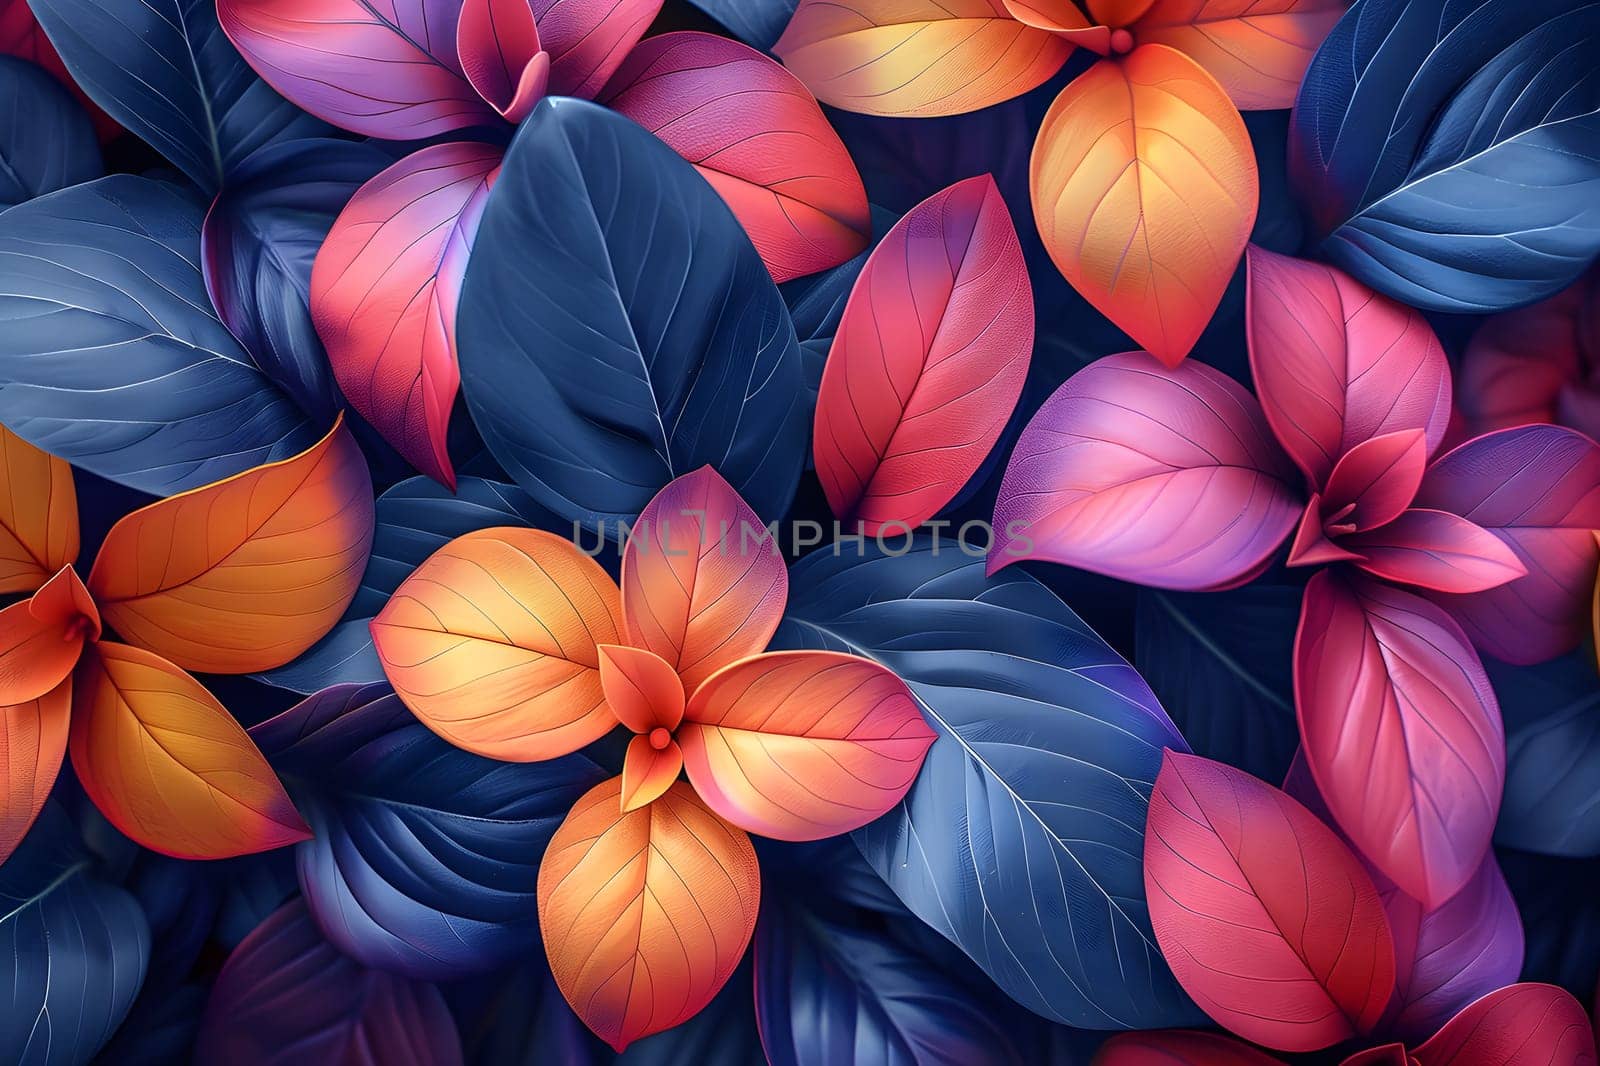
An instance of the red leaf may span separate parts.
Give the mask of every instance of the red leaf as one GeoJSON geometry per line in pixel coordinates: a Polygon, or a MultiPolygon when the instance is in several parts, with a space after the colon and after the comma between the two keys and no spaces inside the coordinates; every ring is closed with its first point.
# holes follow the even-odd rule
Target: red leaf
{"type": "Polygon", "coordinates": [[[510,122],[519,123],[545,93],[550,67],[549,55],[543,52],[537,26],[528,0],[465,0],[461,7],[457,36],[458,55],[465,75],[480,96],[510,122]]]}
{"type": "Polygon", "coordinates": [[[1517,984],[1500,989],[1474,1002],[1449,1021],[1436,1035],[1412,1052],[1419,1066],[1594,1066],[1597,1056],[1594,1035],[1584,1008],[1565,990],[1544,984],[1517,984]]]}
{"type": "Polygon", "coordinates": [[[1395,968],[1390,932],[1375,888],[1356,856],[1308,810],[1282,792],[1232,767],[1168,750],[1151,798],[1145,847],[1145,884],[1153,928],[1163,953],[1182,986],[1215,1021],[1254,1043],[1289,1051],[1315,1051],[1369,1030],[1377,1023],[1393,989],[1395,968]]]}
{"type": "Polygon", "coordinates": [[[1395,519],[1411,505],[1426,468],[1427,446],[1422,430],[1410,429],[1367,439],[1354,446],[1339,459],[1329,477],[1323,495],[1326,509],[1350,508],[1349,514],[1339,520],[1352,526],[1351,532],[1360,532],[1375,528],[1395,519]]]}

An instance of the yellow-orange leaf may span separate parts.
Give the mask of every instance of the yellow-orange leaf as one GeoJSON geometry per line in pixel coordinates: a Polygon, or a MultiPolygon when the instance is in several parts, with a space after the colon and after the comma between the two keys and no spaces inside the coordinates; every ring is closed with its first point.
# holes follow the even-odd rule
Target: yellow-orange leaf
{"type": "Polygon", "coordinates": [[[1301,81],[1314,52],[1348,6],[1347,0],[1156,0],[1131,28],[1135,42],[1168,45],[1185,53],[1212,74],[1240,109],[1274,109],[1292,107],[1301,81]]]}
{"type": "Polygon", "coordinates": [[[120,831],[145,847],[182,859],[218,859],[263,851],[308,839],[310,834],[267,762],[245,731],[209,692],[184,671],[150,651],[101,641],[88,649],[74,678],[69,747],[73,767],[90,798],[120,831]]]}
{"type": "Polygon", "coordinates": [[[1073,47],[1066,39],[1013,18],[1002,0],[802,0],[774,50],[819,100],[847,110],[885,116],[940,116],[973,111],[1023,94],[1049,78],[1060,68],[1073,47]]]}
{"type": "Polygon", "coordinates": [[[75,561],[79,548],[78,513],[70,465],[38,449],[0,426],[0,513],[0,593],[32,591],[63,567],[75,561]]]}
{"type": "Polygon", "coordinates": [[[538,876],[538,910],[547,953],[559,989],[585,1023],[618,1051],[641,1037],[672,1027],[694,1015],[712,999],[737,966],[753,931],[759,906],[760,875],[750,838],[709,811],[686,783],[679,781],[648,806],[626,813],[620,809],[620,777],[597,785],[578,802],[551,840],[538,876]]]}
{"type": "Polygon", "coordinates": [[[5,773],[0,785],[0,864],[6,860],[34,822],[53,786],[66,748],[71,698],[70,677],[39,699],[12,706],[0,707],[0,769],[5,773]]]}
{"type": "Polygon", "coordinates": [[[1185,55],[1162,45],[1143,45],[1119,61],[1103,60],[1065,87],[1044,118],[1032,158],[1032,195],[1038,229],[1049,253],[1067,280],[1136,342],[1171,366],[1186,357],[1216,308],[1243,252],[1256,215],[1258,182],[1250,140],[1238,112],[1216,81],[1185,55]]]}
{"type": "Polygon", "coordinates": [[[598,739],[619,723],[603,697],[598,644],[620,644],[620,592],[602,568],[567,540],[538,530],[503,527],[473,532],[451,541],[422,564],[398,589],[370,626],[376,651],[394,690],[425,725],[458,747],[496,759],[526,762],[560,757],[598,739]]]}
{"type": "Polygon", "coordinates": [[[214,673],[245,673],[274,668],[293,660],[328,632],[352,600],[367,562],[373,531],[373,494],[365,459],[343,423],[302,454],[158,502],[125,517],[109,532],[92,569],[88,585],[106,620],[127,642],[156,652],[185,669],[214,673]]]}

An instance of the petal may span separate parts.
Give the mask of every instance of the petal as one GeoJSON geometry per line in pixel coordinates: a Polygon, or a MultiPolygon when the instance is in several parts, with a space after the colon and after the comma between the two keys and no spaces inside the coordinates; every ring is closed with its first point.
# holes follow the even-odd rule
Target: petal
{"type": "Polygon", "coordinates": [[[1322,489],[1339,459],[1355,446],[1372,438],[1410,428],[1424,431],[1429,454],[1440,444],[1450,417],[1450,373],[1445,353],[1423,315],[1377,294],[1334,268],[1253,248],[1248,255],[1247,338],[1257,392],[1275,434],[1315,489],[1322,489]]]}
{"type": "Polygon", "coordinates": [[[42,620],[32,613],[30,601],[22,601],[0,611],[0,707],[28,703],[42,698],[71,674],[83,647],[85,636],[83,632],[70,630],[57,620],[42,620]]]}
{"type": "Polygon", "coordinates": [[[1268,0],[1156,0],[1131,26],[1138,42],[1166,44],[1183,52],[1209,71],[1241,110],[1290,108],[1312,55],[1347,7],[1350,0],[1268,0]]]}
{"type": "Polygon", "coordinates": [[[4,427],[0,427],[0,482],[6,490],[0,494],[0,594],[32,591],[77,558],[79,543],[77,503],[70,465],[24,441],[4,427]]]}
{"type": "Polygon", "coordinates": [[[1106,26],[1092,25],[1073,0],[1003,0],[1006,9],[1012,17],[1026,25],[1051,32],[1074,44],[1104,55],[1110,52],[1111,30],[1106,26]]]}
{"type": "Polygon", "coordinates": [[[496,759],[523,762],[545,760],[571,753],[611,731],[618,722],[603,697],[597,644],[620,644],[620,608],[616,586],[597,563],[561,537],[532,529],[490,528],[456,538],[429,558],[400,586],[371,624],[374,646],[392,687],[422,722],[456,746],[496,759]]]}
{"type": "Polygon", "coordinates": [[[1415,496],[1426,468],[1427,450],[1425,437],[1421,430],[1411,429],[1383,435],[1363,441],[1341,456],[1330,475],[1323,495],[1325,513],[1353,505],[1354,509],[1345,520],[1359,532],[1375,528],[1393,520],[1408,508],[1415,496]]]}
{"type": "Polygon", "coordinates": [[[414,153],[380,173],[359,190],[338,217],[316,257],[311,280],[310,311],[342,391],[356,409],[415,467],[449,487],[455,484],[446,436],[460,380],[455,347],[455,317],[466,265],[502,154],[495,146],[461,142],[433,146],[414,153]]]}
{"type": "Polygon", "coordinates": [[[622,600],[629,644],[654,652],[675,668],[687,693],[718,669],[765,649],[780,620],[787,597],[787,571],[775,541],[764,524],[720,475],[707,466],[672,481],[649,503],[634,524],[623,555],[622,600]]]}
{"type": "Polygon", "coordinates": [[[700,1011],[732,975],[753,933],[759,905],[761,876],[749,837],[708,811],[687,783],[675,783],[658,800],[636,811],[622,812],[620,777],[596,786],[576,804],[552,839],[539,871],[539,916],[545,947],[558,987],[586,1025],[619,1052],[635,1039],[676,1026],[700,1011]]]}
{"type": "Polygon", "coordinates": [[[99,638],[102,625],[101,615],[88,589],[72,567],[65,566],[28,599],[29,611],[43,625],[65,628],[81,621],[83,634],[90,642],[99,638]]]}
{"type": "Polygon", "coordinates": [[[1594,1034],[1586,1009],[1565,990],[1544,984],[1520,983],[1497,990],[1472,1003],[1449,1021],[1438,1033],[1411,1053],[1419,1066],[1586,1066],[1596,1061],[1597,1053],[1594,1034]]]}
{"type": "Polygon", "coordinates": [[[888,233],[867,260],[852,289],[825,366],[817,402],[813,447],[817,474],[835,516],[874,535],[888,527],[916,528],[950,502],[984,463],[1012,415],[1027,375],[1034,338],[1034,304],[1025,261],[1010,215],[992,177],[985,175],[955,184],[914,207],[888,233]]]}
{"type": "Polygon", "coordinates": [[[971,0],[954,8],[937,0],[903,0],[888,6],[874,0],[801,0],[786,30],[772,49],[823,103],[864,114],[908,117],[951,115],[978,110],[1026,93],[1058,72],[1073,46],[1054,34],[1017,22],[1001,0],[971,0]]]}
{"type": "Polygon", "coordinates": [[[341,420],[320,442],[293,458],[251,469],[226,480],[159,501],[123,518],[107,534],[87,583],[106,620],[124,640],[157,653],[185,669],[216,673],[246,673],[273,668],[293,660],[328,632],[352,601],[367,563],[374,527],[373,491],[365,458],[341,420]]]}
{"type": "Polygon", "coordinates": [[[1304,755],[1318,788],[1341,829],[1366,859],[1410,896],[1432,907],[1451,897],[1474,875],[1489,845],[1505,777],[1504,736],[1497,703],[1479,659],[1459,629],[1439,608],[1419,597],[1370,580],[1347,579],[1327,570],[1314,576],[1307,587],[1295,650],[1295,691],[1304,755]]]}
{"type": "Polygon", "coordinates": [[[678,735],[689,780],[711,808],[733,824],[762,835],[785,840],[813,840],[849,832],[887,812],[908,792],[936,735],[924,719],[911,692],[895,674],[871,661],[833,652],[803,651],[760,655],[723,669],[693,694],[678,735]]]}
{"type": "Polygon", "coordinates": [[[1341,538],[1341,545],[1361,555],[1360,566],[1372,573],[1398,583],[1446,593],[1471,593],[1499,587],[1528,574],[1515,552],[1493,534],[1467,520],[1440,510],[1410,509],[1386,525],[1367,532],[1341,538]]]}
{"type": "Polygon", "coordinates": [[[33,824],[49,795],[57,777],[67,743],[71,702],[71,677],[37,699],[0,708],[0,769],[4,774],[0,786],[0,863],[4,863],[33,824]]]}
{"type": "Polygon", "coordinates": [[[657,750],[648,736],[635,736],[627,746],[623,768],[620,799],[623,812],[635,811],[651,803],[662,795],[677,779],[684,766],[683,753],[678,744],[669,740],[665,748],[657,750]]]}
{"type": "Polygon", "coordinates": [[[542,41],[550,57],[550,93],[593,99],[645,33],[662,8],[662,0],[530,0],[542,41]]]}
{"type": "Polygon", "coordinates": [[[1303,514],[1292,543],[1286,565],[1291,567],[1321,565],[1343,561],[1359,561],[1360,556],[1328,538],[1324,529],[1324,516],[1325,508],[1319,495],[1314,493],[1303,514]]]}
{"type": "Polygon", "coordinates": [[[650,38],[634,49],[598,99],[637,122],[690,162],[723,198],[745,229],[775,281],[782,282],[837,266],[866,249],[871,227],[866,193],[854,163],[809,91],[795,76],[766,56],[735,41],[705,33],[677,32],[650,38]]]}
{"type": "Polygon", "coordinates": [[[549,71],[549,58],[539,59],[543,53],[539,32],[529,0],[466,0],[461,4],[456,43],[460,64],[466,77],[480,97],[510,122],[520,121],[543,94],[549,71]],[[535,85],[527,85],[527,76],[531,71],[536,77],[535,85]],[[538,93],[530,100],[523,99],[536,89],[538,93]],[[522,112],[513,118],[513,105],[522,112]]]}
{"type": "Polygon", "coordinates": [[[988,559],[991,573],[1021,559],[1040,559],[1075,566],[1142,584],[1181,589],[1220,589],[1244,582],[1259,572],[1294,525],[1301,508],[1289,483],[1294,475],[1273,441],[1254,397],[1218,370],[1193,361],[1168,369],[1144,352],[1102,358],[1073,376],[1044,404],[1021,435],[1001,484],[993,522],[996,541],[988,559]]]}
{"type": "Polygon", "coordinates": [[[1097,22],[1109,27],[1125,27],[1139,20],[1152,5],[1152,0],[1088,0],[1087,6],[1090,14],[1097,22]]]}
{"type": "Polygon", "coordinates": [[[1162,45],[1142,46],[1121,60],[1099,62],[1064,88],[1044,118],[1032,156],[1031,184],[1036,222],[1047,250],[1066,280],[1135,341],[1170,366],[1183,360],[1207,325],[1235,271],[1256,216],[1258,182],[1254,154],[1242,119],[1212,78],[1182,54],[1162,45]]]}
{"type": "Polygon", "coordinates": [[[116,828],[144,847],[181,859],[215,859],[255,853],[309,839],[311,835],[262,754],[235,720],[208,691],[179,667],[146,650],[102,641],[90,647],[75,677],[69,745],[73,767],[86,792],[116,828]]]}
{"type": "Polygon", "coordinates": [[[675,730],[682,720],[685,703],[684,688],[672,666],[650,651],[625,646],[604,644],[597,647],[602,691],[611,710],[622,724],[638,734],[647,734],[656,728],[675,730]]]}

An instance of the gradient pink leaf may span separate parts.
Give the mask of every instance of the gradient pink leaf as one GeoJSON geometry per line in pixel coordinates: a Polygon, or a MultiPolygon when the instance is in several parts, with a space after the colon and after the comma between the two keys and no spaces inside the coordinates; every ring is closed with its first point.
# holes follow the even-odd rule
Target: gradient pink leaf
{"type": "Polygon", "coordinates": [[[529,0],[463,0],[458,26],[457,45],[460,65],[474,90],[506,120],[518,124],[544,95],[551,66],[548,54],[544,53],[529,0]]]}
{"type": "Polygon", "coordinates": [[[1350,508],[1338,521],[1347,524],[1352,532],[1361,532],[1378,527],[1398,517],[1411,505],[1426,469],[1427,445],[1423,431],[1411,429],[1370,438],[1357,444],[1344,454],[1335,465],[1323,491],[1324,510],[1350,508]]]}
{"type": "Polygon", "coordinates": [[[1435,605],[1415,595],[1372,581],[1323,571],[1307,585],[1295,650],[1294,685],[1304,755],[1318,788],[1340,828],[1364,857],[1407,893],[1430,907],[1443,903],[1473,876],[1489,846],[1505,775],[1504,738],[1497,702],[1479,659],[1456,624],[1435,605]]]}
{"type": "Polygon", "coordinates": [[[1318,1051],[1376,1026],[1394,988],[1394,948],[1378,894],[1361,863],[1336,834],[1293,798],[1234,767],[1168,750],[1151,797],[1145,842],[1145,884],[1154,934],[1179,983],[1215,1021],[1249,1041],[1287,1051],[1318,1051]]]}
{"type": "Polygon", "coordinates": [[[1026,378],[1034,338],[1034,307],[1026,264],[1010,216],[992,177],[985,175],[955,184],[916,206],[893,227],[870,256],[851,292],[823,373],[815,417],[813,446],[817,473],[834,514],[875,534],[887,525],[914,528],[930,518],[954,497],[983,463],[1010,418],[1026,378]]]}
{"type": "Polygon", "coordinates": [[[723,198],[744,227],[775,281],[782,282],[837,266],[864,250],[871,231],[865,188],[851,158],[810,93],[797,78],[770,58],[738,42],[706,33],[678,32],[650,38],[636,47],[603,90],[599,100],[639,123],[694,165],[723,198]]]}
{"type": "Polygon", "coordinates": [[[549,89],[551,93],[593,99],[639,41],[659,13],[663,0],[529,0],[538,25],[541,40],[550,57],[549,89]]]}
{"type": "Polygon", "coordinates": [[[1222,589],[1256,577],[1293,526],[1302,508],[1291,485],[1293,473],[1275,444],[1255,398],[1221,372],[1191,359],[1170,369],[1145,352],[1104,357],[1074,375],[1048,399],[1021,435],[1001,484],[993,525],[995,541],[989,557],[990,572],[1026,558],[1063,563],[1141,584],[1180,589],[1222,589]]]}
{"type": "Polygon", "coordinates": [[[1283,256],[1252,246],[1248,251],[1247,334],[1252,372],[1268,423],[1315,490],[1322,490],[1339,458],[1369,438],[1407,429],[1423,430],[1430,455],[1443,438],[1450,414],[1450,373],[1444,351],[1422,314],[1377,294],[1333,267],[1283,256]]]}
{"type": "Polygon", "coordinates": [[[1590,633],[1590,604],[1599,554],[1591,530],[1600,529],[1600,445],[1574,430],[1537,424],[1493,433],[1467,442],[1438,459],[1427,472],[1416,505],[1460,515],[1503,540],[1527,570],[1527,576],[1492,590],[1462,595],[1438,593],[1432,597],[1457,620],[1480,650],[1516,665],[1541,662],[1575,648],[1590,633]]]}
{"type": "Polygon", "coordinates": [[[1555,986],[1525,983],[1512,985],[1488,994],[1462,1010],[1434,1036],[1411,1053],[1420,1066],[1594,1066],[1597,1059],[1595,1040],[1586,1011],[1569,993],[1555,986]]]}
{"type": "Polygon", "coordinates": [[[1362,556],[1358,565],[1376,575],[1395,582],[1448,593],[1471,593],[1499,587],[1524,576],[1528,572],[1509,547],[1488,531],[1456,515],[1428,509],[1409,509],[1392,522],[1373,530],[1344,537],[1340,545],[1362,556]]]}
{"type": "Polygon", "coordinates": [[[218,17],[224,31],[251,67],[284,97],[322,119],[356,133],[397,140],[418,139],[493,121],[496,113],[470,85],[457,56],[456,37],[461,0],[217,0],[218,17]]]}
{"type": "Polygon", "coordinates": [[[311,287],[311,313],[341,388],[349,402],[416,468],[453,489],[455,480],[445,438],[460,379],[455,354],[454,323],[462,280],[475,235],[502,154],[497,147],[463,142],[427,147],[380,173],[357,192],[335,222],[315,261],[311,287]]]}

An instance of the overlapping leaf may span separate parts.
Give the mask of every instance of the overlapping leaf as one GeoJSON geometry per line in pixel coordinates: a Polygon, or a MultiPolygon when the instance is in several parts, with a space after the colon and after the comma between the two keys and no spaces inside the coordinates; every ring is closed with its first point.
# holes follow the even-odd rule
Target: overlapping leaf
{"type": "Polygon", "coordinates": [[[14,103],[0,118],[0,211],[40,195],[99,177],[103,172],[99,148],[91,121],[66,90],[39,67],[8,56],[0,56],[0,98],[14,103]]]}

